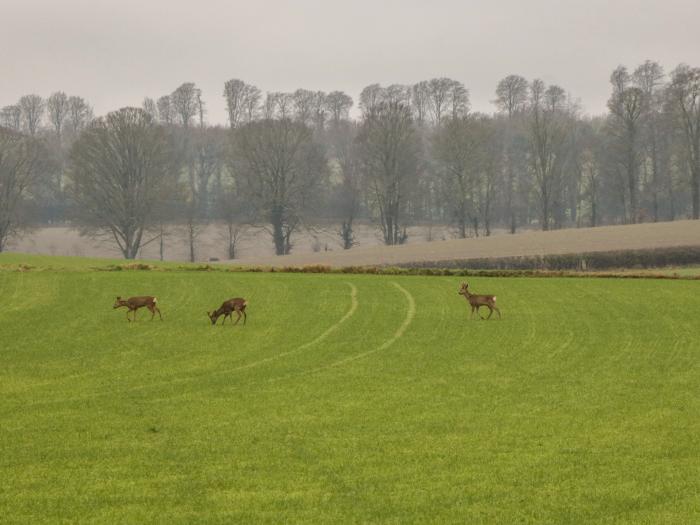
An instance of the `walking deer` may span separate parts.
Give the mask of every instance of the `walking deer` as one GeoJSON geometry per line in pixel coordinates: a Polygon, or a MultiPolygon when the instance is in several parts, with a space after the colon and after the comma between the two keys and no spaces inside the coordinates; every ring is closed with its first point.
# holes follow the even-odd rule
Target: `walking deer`
{"type": "Polygon", "coordinates": [[[222,314],[224,317],[222,325],[225,323],[225,319],[228,317],[235,326],[239,322],[242,314],[245,326],[247,320],[247,316],[245,310],[248,304],[246,300],[242,298],[234,298],[223,302],[220,308],[212,312],[207,312],[207,315],[214,326],[222,314]],[[237,315],[237,319],[234,323],[231,315],[234,311],[237,315]]]}
{"type": "Polygon", "coordinates": [[[115,309],[122,307],[126,307],[127,309],[126,315],[128,321],[133,321],[129,317],[129,313],[133,312],[132,318],[134,322],[136,317],[136,312],[139,308],[146,307],[152,314],[151,320],[153,320],[155,313],[158,312],[161,321],[162,320],[162,316],[157,304],[157,298],[152,296],[143,296],[131,297],[125,300],[118,296],[113,307],[115,309]]]}
{"type": "Polygon", "coordinates": [[[498,314],[500,320],[501,316],[500,310],[496,306],[496,296],[490,295],[484,295],[470,294],[467,283],[462,283],[458,294],[465,296],[471,307],[471,314],[470,318],[473,318],[475,310],[481,319],[485,319],[479,314],[479,308],[484,305],[490,309],[490,313],[486,319],[490,319],[495,309],[498,314]]]}

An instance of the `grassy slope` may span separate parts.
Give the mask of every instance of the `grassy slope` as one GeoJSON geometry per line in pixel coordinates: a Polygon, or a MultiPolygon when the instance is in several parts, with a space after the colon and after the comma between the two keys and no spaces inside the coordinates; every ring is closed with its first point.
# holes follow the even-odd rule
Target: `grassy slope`
{"type": "Polygon", "coordinates": [[[497,294],[504,314],[503,322],[468,322],[465,301],[457,295],[458,278],[172,272],[29,272],[0,272],[0,474],[0,516],[15,521],[179,522],[284,521],[570,522],[685,523],[700,521],[699,386],[697,323],[700,282],[531,279],[472,279],[473,289],[497,294]],[[158,295],[166,321],[126,323],[123,310],[112,311],[113,295],[152,293],[158,295]],[[203,313],[231,294],[250,299],[247,327],[211,327],[203,313]],[[412,298],[416,317],[407,317],[412,298]],[[403,326],[406,332],[387,347],[403,326]]]}

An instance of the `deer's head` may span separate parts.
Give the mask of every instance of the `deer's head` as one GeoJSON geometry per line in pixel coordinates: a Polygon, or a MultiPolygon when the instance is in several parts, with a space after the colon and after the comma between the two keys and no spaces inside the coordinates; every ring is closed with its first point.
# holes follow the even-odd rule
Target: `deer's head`
{"type": "Polygon", "coordinates": [[[207,316],[210,320],[213,326],[214,323],[215,324],[218,318],[216,311],[212,312],[207,311],[207,316]]]}
{"type": "Polygon", "coordinates": [[[465,282],[463,282],[458,293],[460,295],[465,295],[465,297],[468,293],[468,284],[465,282]]]}
{"type": "Polygon", "coordinates": [[[125,301],[120,298],[122,297],[118,296],[117,295],[116,300],[113,306],[115,309],[125,305],[125,301]]]}

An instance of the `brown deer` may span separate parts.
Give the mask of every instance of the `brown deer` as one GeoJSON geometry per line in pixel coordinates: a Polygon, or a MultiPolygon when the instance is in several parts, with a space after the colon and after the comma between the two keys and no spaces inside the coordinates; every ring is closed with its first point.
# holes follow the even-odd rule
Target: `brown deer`
{"type": "Polygon", "coordinates": [[[162,322],[162,316],[157,304],[157,298],[152,296],[143,296],[131,297],[125,300],[118,296],[113,307],[115,309],[122,307],[126,307],[127,309],[126,315],[128,321],[132,321],[129,317],[129,313],[133,311],[133,322],[135,320],[136,312],[139,308],[146,307],[152,314],[151,321],[154,317],[155,313],[157,311],[162,322]]]}
{"type": "Polygon", "coordinates": [[[248,304],[246,300],[242,298],[234,298],[223,302],[220,308],[212,312],[207,312],[207,315],[214,326],[222,314],[224,317],[222,325],[225,323],[225,319],[228,317],[235,326],[239,322],[242,314],[245,326],[247,320],[247,316],[245,310],[248,304]],[[237,315],[237,319],[234,323],[231,315],[234,311],[237,315]]]}
{"type": "Polygon", "coordinates": [[[470,294],[467,283],[462,283],[458,294],[465,296],[471,307],[471,314],[470,318],[473,318],[475,310],[481,319],[490,319],[495,309],[498,314],[500,320],[501,316],[500,310],[496,306],[496,296],[490,295],[482,295],[470,294]],[[485,306],[489,308],[490,312],[487,318],[483,318],[479,313],[479,309],[481,306],[485,306]]]}

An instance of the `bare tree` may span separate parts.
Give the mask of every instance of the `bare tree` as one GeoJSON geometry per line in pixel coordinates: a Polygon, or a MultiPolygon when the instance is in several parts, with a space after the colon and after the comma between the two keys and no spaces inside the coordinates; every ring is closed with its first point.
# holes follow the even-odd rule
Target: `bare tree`
{"type": "Polygon", "coordinates": [[[496,99],[494,102],[499,110],[503,112],[511,119],[515,114],[524,110],[527,104],[528,92],[528,84],[526,79],[518,75],[510,75],[499,81],[496,91],[496,99]]]}
{"type": "Polygon", "coordinates": [[[47,107],[49,120],[55,131],[60,143],[64,123],[69,113],[68,96],[63,92],[58,91],[52,94],[47,100],[47,107]]]}
{"type": "Polygon", "coordinates": [[[357,126],[352,122],[344,120],[332,125],[328,131],[327,139],[330,147],[332,176],[340,182],[334,187],[333,202],[333,207],[337,215],[342,220],[339,232],[344,249],[349,249],[357,244],[354,231],[354,221],[359,211],[361,195],[361,178],[356,140],[357,132],[357,126]]]}
{"type": "Polygon", "coordinates": [[[481,159],[479,157],[482,145],[473,121],[465,117],[446,119],[441,127],[437,129],[433,138],[433,155],[441,169],[438,172],[442,180],[445,191],[445,198],[452,210],[459,238],[466,238],[469,227],[473,226],[474,234],[478,236],[478,210],[477,198],[478,180],[477,173],[481,159]]]}
{"type": "Polygon", "coordinates": [[[417,171],[417,147],[410,107],[397,102],[382,102],[374,106],[365,104],[365,111],[358,138],[360,149],[361,168],[379,214],[380,224],[384,242],[388,245],[402,244],[406,239],[406,232],[401,215],[402,207],[417,171]]]}
{"type": "Polygon", "coordinates": [[[349,118],[349,112],[353,105],[353,99],[345,93],[341,91],[333,91],[327,95],[325,102],[325,106],[330,115],[331,122],[336,125],[340,122],[349,118]]]}
{"type": "Polygon", "coordinates": [[[273,241],[277,255],[289,254],[292,247],[291,236],[300,227],[306,205],[314,188],[319,184],[326,171],[326,159],[320,145],[313,142],[311,130],[307,126],[286,118],[251,122],[239,128],[233,136],[233,172],[238,176],[248,197],[255,205],[264,220],[270,224],[273,241]]]}
{"type": "Polygon", "coordinates": [[[517,229],[518,217],[518,204],[519,184],[522,180],[522,170],[518,171],[518,166],[524,164],[517,157],[520,150],[517,146],[518,138],[518,121],[516,117],[522,113],[527,105],[529,87],[526,79],[518,75],[510,75],[499,81],[496,90],[496,98],[494,102],[497,107],[506,117],[506,127],[504,143],[505,168],[504,193],[506,211],[508,215],[507,219],[510,227],[510,233],[515,233],[517,229]]]}
{"type": "Polygon", "coordinates": [[[27,197],[32,187],[46,170],[49,161],[47,152],[42,142],[32,137],[26,137],[11,129],[0,128],[0,253],[6,248],[8,240],[19,233],[26,224],[25,218],[22,214],[22,203],[27,197]]]}
{"type": "Polygon", "coordinates": [[[17,105],[10,105],[3,107],[0,111],[0,126],[8,128],[14,131],[19,132],[21,127],[21,108],[17,105]]]}
{"type": "Polygon", "coordinates": [[[666,155],[665,148],[666,142],[662,136],[664,126],[663,119],[663,87],[665,75],[662,67],[656,62],[647,60],[634,71],[632,77],[639,88],[643,91],[646,102],[646,113],[641,131],[642,164],[644,181],[643,187],[651,200],[653,219],[655,223],[659,218],[659,198],[664,186],[663,179],[667,176],[668,168],[664,166],[666,155]]]}
{"type": "Polygon", "coordinates": [[[68,100],[68,119],[72,132],[77,135],[79,133],[88,125],[93,118],[93,111],[89,104],[81,97],[77,96],[71,96],[68,100]]]}
{"type": "Polygon", "coordinates": [[[691,190],[692,214],[693,219],[700,219],[700,68],[692,68],[682,63],[673,71],[671,83],[668,90],[668,99],[673,112],[683,132],[685,152],[689,169],[689,179],[691,190]]]}
{"type": "Polygon", "coordinates": [[[145,97],[142,103],[142,108],[145,112],[149,114],[154,121],[158,121],[158,108],[156,103],[153,99],[149,97],[145,97]]]}
{"type": "Polygon", "coordinates": [[[194,117],[199,114],[200,107],[197,101],[201,100],[201,91],[196,87],[194,83],[189,82],[181,84],[170,96],[170,102],[173,108],[173,112],[179,124],[183,126],[185,129],[189,128],[191,122],[194,117]]]}
{"type": "Polygon", "coordinates": [[[449,96],[454,82],[448,78],[435,78],[428,81],[430,111],[432,115],[433,123],[438,127],[441,123],[443,115],[449,102],[449,96]]]}
{"type": "Polygon", "coordinates": [[[360,110],[364,113],[373,112],[377,107],[377,106],[385,100],[385,89],[378,84],[372,84],[365,87],[360,94],[359,105],[360,110]]]}
{"type": "Polygon", "coordinates": [[[427,120],[429,108],[429,99],[430,89],[427,81],[422,81],[412,86],[411,91],[411,104],[413,109],[415,121],[420,125],[421,125],[427,120]]]}
{"type": "Polygon", "coordinates": [[[156,125],[150,115],[141,109],[133,108],[123,108],[93,122],[80,136],[71,149],[71,192],[76,205],[76,213],[85,233],[105,235],[114,240],[125,258],[134,259],[141,247],[159,236],[144,241],[144,235],[149,228],[155,226],[157,209],[173,189],[175,182],[170,175],[174,173],[171,149],[163,129],[156,125]]]}
{"type": "Polygon", "coordinates": [[[557,197],[567,135],[567,121],[565,111],[566,96],[564,90],[558,86],[551,86],[547,88],[542,80],[536,80],[531,83],[528,111],[528,133],[530,149],[531,167],[540,206],[541,228],[549,231],[552,214],[553,203],[557,197]]]}
{"type": "Polygon", "coordinates": [[[169,125],[173,123],[175,119],[175,110],[169,95],[166,95],[159,98],[156,103],[158,111],[159,121],[164,124],[169,125]]]}
{"type": "Polygon", "coordinates": [[[294,114],[294,118],[303,124],[310,125],[314,122],[314,103],[315,93],[312,91],[304,89],[297,89],[291,96],[294,114]]]}
{"type": "Polygon", "coordinates": [[[27,95],[20,98],[19,104],[18,104],[21,110],[23,128],[30,136],[35,136],[38,130],[45,111],[46,105],[43,99],[37,95],[27,95]]]}
{"type": "Polygon", "coordinates": [[[451,118],[456,119],[456,118],[465,117],[469,111],[469,92],[461,82],[453,80],[451,83],[451,87],[448,96],[448,106],[451,118]]]}
{"type": "Polygon", "coordinates": [[[205,125],[206,105],[203,99],[201,90],[197,89],[195,93],[195,98],[198,120],[199,118],[199,125],[200,129],[204,129],[205,125]]]}
{"type": "Polygon", "coordinates": [[[629,204],[628,221],[635,224],[639,219],[638,205],[640,150],[642,119],[648,106],[648,102],[643,90],[631,84],[632,80],[625,67],[620,66],[613,73],[611,77],[613,92],[608,102],[608,107],[610,111],[609,129],[616,142],[619,162],[626,185],[626,197],[629,204]]]}
{"type": "Polygon", "coordinates": [[[236,128],[241,120],[244,111],[244,105],[245,91],[246,83],[239,79],[230,79],[224,83],[224,92],[223,94],[226,101],[230,128],[236,128]]]}

